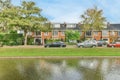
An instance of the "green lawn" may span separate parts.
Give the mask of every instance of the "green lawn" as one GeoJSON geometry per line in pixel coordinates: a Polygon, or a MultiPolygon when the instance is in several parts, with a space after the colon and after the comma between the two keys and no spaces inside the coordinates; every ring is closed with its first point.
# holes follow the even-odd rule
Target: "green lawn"
{"type": "Polygon", "coordinates": [[[120,56],[120,48],[0,48],[0,56],[120,56]]]}

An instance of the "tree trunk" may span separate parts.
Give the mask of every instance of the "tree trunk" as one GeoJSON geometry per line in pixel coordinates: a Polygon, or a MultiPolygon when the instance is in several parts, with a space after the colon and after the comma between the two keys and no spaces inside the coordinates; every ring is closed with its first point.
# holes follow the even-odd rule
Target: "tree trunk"
{"type": "Polygon", "coordinates": [[[24,39],[24,45],[27,45],[27,32],[25,32],[24,39]]]}

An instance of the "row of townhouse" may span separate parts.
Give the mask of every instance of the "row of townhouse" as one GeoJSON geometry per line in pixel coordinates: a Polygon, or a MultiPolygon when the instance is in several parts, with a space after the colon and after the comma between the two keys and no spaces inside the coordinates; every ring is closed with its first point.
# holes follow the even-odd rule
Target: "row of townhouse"
{"type": "Polygon", "coordinates": [[[43,44],[44,44],[47,39],[59,39],[63,41],[65,41],[65,31],[68,30],[76,30],[80,32],[80,38],[92,38],[96,40],[104,40],[108,41],[108,43],[112,42],[114,40],[120,40],[120,24],[111,24],[108,26],[106,25],[103,30],[99,31],[88,31],[86,32],[82,31],[79,25],[75,23],[65,23],[67,24],[63,23],[52,23],[52,31],[50,32],[43,32],[37,31],[33,33],[32,32],[32,36],[34,39],[34,43],[43,44]]]}

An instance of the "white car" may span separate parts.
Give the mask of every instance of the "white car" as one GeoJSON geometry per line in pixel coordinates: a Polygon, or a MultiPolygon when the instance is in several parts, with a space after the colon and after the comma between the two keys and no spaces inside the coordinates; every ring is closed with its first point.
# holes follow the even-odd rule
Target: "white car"
{"type": "Polygon", "coordinates": [[[87,47],[94,47],[98,46],[97,43],[97,41],[95,40],[87,40],[81,43],[77,43],[77,47],[82,47],[80,48],[87,47]]]}

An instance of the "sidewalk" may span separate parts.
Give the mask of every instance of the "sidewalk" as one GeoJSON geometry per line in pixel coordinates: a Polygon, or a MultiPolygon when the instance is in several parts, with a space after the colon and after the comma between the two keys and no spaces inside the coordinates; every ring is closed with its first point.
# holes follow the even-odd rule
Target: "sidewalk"
{"type": "MultiPolygon", "coordinates": [[[[0,48],[44,48],[44,46],[42,45],[25,45],[27,46],[22,45],[18,46],[20,45],[16,46],[4,46],[0,48]]],[[[75,45],[68,45],[64,48],[77,48],[77,46],[75,45]]],[[[56,46],[56,48],[57,48],[57,47],[56,46]]],[[[58,46],[58,48],[59,48],[59,47],[58,46]]]]}
{"type": "Polygon", "coordinates": [[[4,46],[0,48],[44,48],[44,46],[32,45],[28,45],[26,46],[23,45],[19,46],[4,46]]]}

